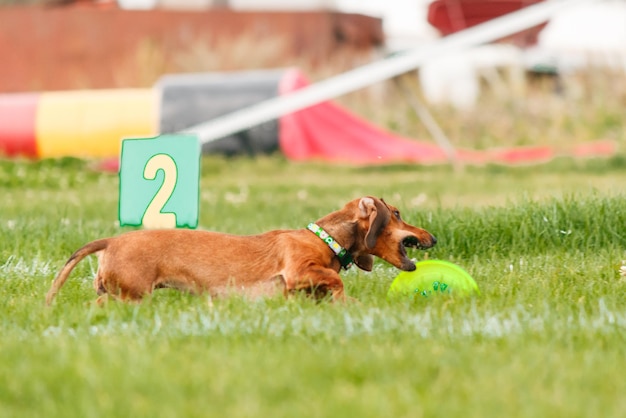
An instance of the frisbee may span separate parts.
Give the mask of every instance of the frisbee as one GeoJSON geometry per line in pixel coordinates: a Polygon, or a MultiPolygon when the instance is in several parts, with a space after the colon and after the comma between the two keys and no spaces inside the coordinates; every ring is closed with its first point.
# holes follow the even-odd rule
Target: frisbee
{"type": "Polygon", "coordinates": [[[388,297],[415,297],[417,296],[426,298],[439,295],[462,296],[468,296],[472,294],[480,294],[478,287],[475,281],[464,269],[457,265],[448,261],[431,259],[416,263],[416,270],[409,272],[403,271],[394,279],[388,292],[388,297]]]}

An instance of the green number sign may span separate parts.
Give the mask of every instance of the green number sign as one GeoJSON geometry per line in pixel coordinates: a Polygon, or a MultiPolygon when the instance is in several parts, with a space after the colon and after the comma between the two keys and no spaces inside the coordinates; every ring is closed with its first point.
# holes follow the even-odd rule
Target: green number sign
{"type": "Polygon", "coordinates": [[[139,138],[123,139],[122,144],[120,170],[119,220],[121,226],[143,226],[147,228],[166,228],[185,227],[194,228],[198,226],[200,162],[200,145],[195,135],[170,134],[151,138],[139,138]]]}

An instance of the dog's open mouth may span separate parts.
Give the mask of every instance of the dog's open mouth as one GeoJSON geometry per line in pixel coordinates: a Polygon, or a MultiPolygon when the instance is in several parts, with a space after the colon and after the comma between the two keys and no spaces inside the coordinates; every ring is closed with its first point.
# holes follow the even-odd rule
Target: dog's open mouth
{"type": "Polygon", "coordinates": [[[405,248],[421,249],[425,249],[424,248],[419,241],[416,236],[409,236],[405,238],[404,238],[401,243],[401,248],[405,255],[406,253],[405,248]]]}
{"type": "Polygon", "coordinates": [[[420,242],[415,236],[408,236],[401,241],[399,246],[399,250],[402,257],[402,264],[401,269],[407,271],[411,271],[415,270],[415,263],[409,259],[407,255],[406,248],[419,249],[424,249],[423,245],[420,242]]]}

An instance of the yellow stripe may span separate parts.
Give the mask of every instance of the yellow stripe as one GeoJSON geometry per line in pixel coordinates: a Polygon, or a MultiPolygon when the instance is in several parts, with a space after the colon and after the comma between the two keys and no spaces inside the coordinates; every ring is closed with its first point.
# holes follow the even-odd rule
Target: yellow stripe
{"type": "Polygon", "coordinates": [[[67,156],[84,157],[108,157],[119,156],[122,138],[153,136],[158,133],[158,111],[159,103],[157,91],[152,89],[117,89],[113,90],[95,90],[41,93],[36,120],[36,136],[39,156],[43,158],[67,156]]]}

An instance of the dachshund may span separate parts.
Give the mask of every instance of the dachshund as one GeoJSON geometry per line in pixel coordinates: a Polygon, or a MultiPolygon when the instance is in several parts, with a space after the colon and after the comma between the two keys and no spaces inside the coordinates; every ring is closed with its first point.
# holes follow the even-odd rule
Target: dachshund
{"type": "Polygon", "coordinates": [[[397,208],[378,198],[367,196],[349,202],[341,209],[331,213],[304,228],[295,230],[276,230],[256,235],[245,236],[206,231],[179,229],[143,230],[132,231],[113,237],[92,241],[76,251],[69,259],[54,280],[46,298],[46,303],[50,305],[74,268],[86,256],[97,253],[100,262],[93,282],[101,304],[108,296],[125,301],[138,301],[158,288],[173,288],[194,293],[206,292],[213,296],[236,293],[257,297],[282,293],[286,296],[294,292],[303,291],[317,298],[330,296],[334,300],[345,300],[344,285],[339,274],[342,268],[347,269],[353,264],[364,271],[371,271],[375,255],[403,271],[415,271],[415,263],[408,258],[406,248],[428,249],[436,244],[436,238],[427,231],[404,222],[397,208]]]}

